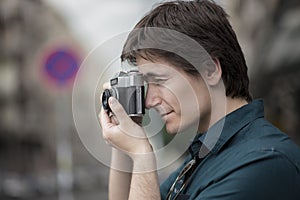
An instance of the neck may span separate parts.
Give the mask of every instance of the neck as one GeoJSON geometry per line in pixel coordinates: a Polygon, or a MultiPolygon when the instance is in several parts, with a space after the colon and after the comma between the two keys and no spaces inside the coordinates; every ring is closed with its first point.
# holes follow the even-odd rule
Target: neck
{"type": "Polygon", "coordinates": [[[226,97],[222,102],[222,98],[215,102],[212,102],[211,107],[211,111],[207,118],[200,121],[201,124],[198,129],[199,134],[200,133],[204,133],[205,132],[218,121],[230,113],[249,103],[245,100],[240,98],[236,98],[226,97]]]}
{"type": "Polygon", "coordinates": [[[229,97],[227,97],[226,115],[227,115],[232,112],[238,109],[247,104],[249,103],[244,99],[239,98],[233,99],[229,97]]]}

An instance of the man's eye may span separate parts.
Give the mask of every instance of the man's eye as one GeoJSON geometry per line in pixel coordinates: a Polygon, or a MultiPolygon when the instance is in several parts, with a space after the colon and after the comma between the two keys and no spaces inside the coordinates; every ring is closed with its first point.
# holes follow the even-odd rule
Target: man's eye
{"type": "Polygon", "coordinates": [[[153,84],[162,84],[166,82],[168,80],[166,79],[154,79],[150,82],[153,84]]]}
{"type": "Polygon", "coordinates": [[[161,84],[167,81],[167,79],[157,78],[149,78],[145,81],[147,81],[147,83],[152,84],[161,84]]]}
{"type": "Polygon", "coordinates": [[[165,82],[167,80],[165,79],[155,79],[155,82],[165,82]]]}

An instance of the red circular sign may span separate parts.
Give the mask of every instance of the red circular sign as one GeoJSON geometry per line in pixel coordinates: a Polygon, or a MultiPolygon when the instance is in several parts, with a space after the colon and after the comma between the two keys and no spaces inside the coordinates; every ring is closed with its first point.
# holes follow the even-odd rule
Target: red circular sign
{"type": "Polygon", "coordinates": [[[74,79],[79,68],[80,64],[80,62],[78,56],[71,50],[67,48],[57,48],[49,53],[45,58],[43,70],[47,77],[56,85],[60,87],[62,86],[69,85],[74,79]]]}

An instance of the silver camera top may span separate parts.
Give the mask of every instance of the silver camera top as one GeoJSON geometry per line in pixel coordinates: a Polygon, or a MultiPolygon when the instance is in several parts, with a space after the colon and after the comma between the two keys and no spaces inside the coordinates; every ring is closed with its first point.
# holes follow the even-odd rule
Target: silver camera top
{"type": "Polygon", "coordinates": [[[111,86],[114,87],[124,87],[139,86],[143,86],[144,84],[144,77],[142,73],[140,73],[136,70],[131,70],[127,72],[121,71],[115,74],[111,80],[110,81],[111,86]]]}

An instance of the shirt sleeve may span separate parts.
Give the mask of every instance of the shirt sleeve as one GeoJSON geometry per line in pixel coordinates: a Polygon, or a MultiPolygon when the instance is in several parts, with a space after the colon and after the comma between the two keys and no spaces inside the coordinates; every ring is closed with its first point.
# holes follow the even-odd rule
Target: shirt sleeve
{"type": "Polygon", "coordinates": [[[212,183],[202,191],[195,197],[191,198],[198,200],[243,200],[281,200],[285,199],[292,200],[300,200],[300,173],[296,168],[296,166],[292,163],[283,155],[277,152],[267,152],[269,156],[244,164],[246,165],[241,166],[228,174],[224,175],[224,177],[217,181],[212,183]]]}

